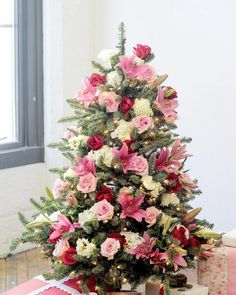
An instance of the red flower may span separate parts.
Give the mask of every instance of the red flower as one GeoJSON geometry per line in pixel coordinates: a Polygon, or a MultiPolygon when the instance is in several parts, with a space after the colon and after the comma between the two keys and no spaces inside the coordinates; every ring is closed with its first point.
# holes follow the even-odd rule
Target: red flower
{"type": "Polygon", "coordinates": [[[100,135],[93,135],[88,138],[87,143],[88,147],[93,150],[98,150],[103,146],[104,142],[104,138],[100,135]]]}
{"type": "Polygon", "coordinates": [[[128,153],[133,153],[134,151],[133,149],[132,151],[131,145],[135,142],[131,139],[129,139],[127,140],[124,141],[124,144],[125,142],[128,147],[128,153]]]}
{"type": "Polygon", "coordinates": [[[121,246],[121,247],[125,245],[126,244],[126,240],[124,236],[119,234],[120,233],[112,232],[108,234],[108,235],[109,238],[113,238],[119,241],[121,246]]]}
{"type": "Polygon", "coordinates": [[[191,235],[189,241],[189,246],[197,248],[200,248],[201,247],[201,243],[197,240],[195,236],[191,235]]]}
{"type": "Polygon", "coordinates": [[[89,80],[90,84],[95,87],[98,85],[103,84],[105,83],[106,77],[96,73],[94,73],[90,76],[89,80]]]}
{"type": "Polygon", "coordinates": [[[123,96],[119,105],[119,110],[124,113],[126,113],[130,110],[134,103],[133,100],[128,97],[124,96],[124,98],[123,96]]]}
{"type": "Polygon", "coordinates": [[[176,227],[175,228],[172,233],[173,238],[176,238],[174,239],[179,240],[181,245],[187,246],[189,243],[189,230],[185,227],[181,225],[176,227]]]}
{"type": "Polygon", "coordinates": [[[96,192],[96,201],[102,201],[104,199],[108,201],[109,202],[111,202],[113,198],[112,194],[112,190],[110,188],[106,187],[102,187],[101,190],[96,192]]]}
{"type": "Polygon", "coordinates": [[[147,45],[138,44],[137,44],[135,49],[135,47],[133,48],[134,50],[135,55],[139,57],[140,58],[145,60],[150,54],[151,52],[151,48],[147,45]]]}
{"type": "Polygon", "coordinates": [[[169,86],[167,88],[166,86],[165,93],[165,98],[170,99],[172,99],[177,98],[177,94],[176,90],[169,86]]]}
{"type": "Polygon", "coordinates": [[[166,180],[168,180],[168,184],[166,185],[165,186],[166,189],[173,192],[177,192],[181,190],[182,186],[179,180],[179,176],[178,175],[174,173],[170,173],[170,175],[169,173],[166,180]]]}
{"type": "Polygon", "coordinates": [[[71,247],[69,247],[66,251],[65,250],[61,256],[61,259],[63,263],[68,265],[72,265],[76,263],[76,259],[75,261],[74,257],[77,253],[75,248],[71,247]]]}

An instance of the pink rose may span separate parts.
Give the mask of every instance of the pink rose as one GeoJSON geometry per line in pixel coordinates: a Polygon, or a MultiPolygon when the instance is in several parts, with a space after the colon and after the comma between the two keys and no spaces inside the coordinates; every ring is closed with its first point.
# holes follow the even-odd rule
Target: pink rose
{"type": "Polygon", "coordinates": [[[120,242],[116,239],[112,238],[108,238],[102,243],[101,248],[101,255],[108,258],[108,260],[109,260],[113,259],[115,254],[117,253],[120,248],[120,242]]]}
{"type": "Polygon", "coordinates": [[[69,189],[70,186],[69,183],[64,182],[59,178],[57,178],[54,184],[53,191],[53,195],[55,199],[61,198],[60,197],[60,195],[61,191],[69,189]]]}
{"type": "Polygon", "coordinates": [[[96,203],[95,203],[91,209],[91,211],[95,213],[97,217],[98,220],[103,220],[101,221],[107,220],[111,220],[114,214],[114,207],[105,199],[103,199],[103,200],[96,203]]]}
{"type": "Polygon", "coordinates": [[[148,224],[147,228],[148,227],[150,227],[156,223],[157,216],[160,214],[159,210],[153,206],[152,207],[148,207],[146,210],[146,216],[145,220],[148,224]]]}
{"type": "Polygon", "coordinates": [[[151,48],[147,45],[137,44],[135,49],[135,47],[134,46],[134,51],[135,55],[139,57],[140,58],[145,60],[150,54],[151,52],[151,48]]]}
{"type": "Polygon", "coordinates": [[[119,102],[117,100],[118,95],[114,92],[103,92],[99,95],[98,100],[99,103],[104,103],[106,106],[106,111],[109,112],[116,112],[118,110],[119,102]]]}
{"type": "Polygon", "coordinates": [[[134,127],[138,129],[138,133],[142,133],[150,128],[152,128],[154,126],[152,118],[147,116],[138,116],[136,117],[132,120],[134,127]]]}
{"type": "Polygon", "coordinates": [[[148,163],[147,159],[142,156],[135,156],[131,161],[130,165],[129,170],[133,170],[135,171],[137,175],[147,175],[148,173],[148,163]]]}
{"type": "Polygon", "coordinates": [[[58,240],[55,246],[54,250],[52,254],[54,255],[52,256],[61,256],[65,250],[66,250],[70,247],[68,241],[65,239],[61,239],[59,240],[58,240]]]}
{"type": "Polygon", "coordinates": [[[84,175],[79,178],[79,182],[77,186],[77,189],[83,193],[88,193],[92,192],[96,190],[97,180],[95,176],[90,172],[88,174],[84,175]]]}

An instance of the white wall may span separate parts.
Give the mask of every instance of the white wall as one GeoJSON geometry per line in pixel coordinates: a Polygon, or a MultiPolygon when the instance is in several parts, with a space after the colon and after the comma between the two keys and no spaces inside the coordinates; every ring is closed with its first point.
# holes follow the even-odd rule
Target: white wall
{"type": "Polygon", "coordinates": [[[151,46],[156,55],[155,65],[159,73],[166,73],[170,75],[167,84],[177,88],[179,96],[179,113],[178,130],[181,135],[192,136],[193,142],[188,148],[195,156],[188,161],[188,166],[191,170],[191,176],[198,178],[203,195],[195,201],[195,205],[204,207],[203,217],[215,222],[216,228],[226,230],[236,228],[235,210],[236,206],[236,192],[235,188],[236,178],[235,168],[236,162],[236,136],[235,121],[236,93],[235,89],[236,81],[236,36],[235,32],[236,22],[235,16],[236,2],[232,0],[225,1],[221,0],[178,0],[148,0],[144,1],[138,0],[97,0],[96,29],[96,52],[100,51],[103,47],[110,48],[115,45],[117,37],[117,27],[121,20],[125,22],[127,29],[127,46],[130,50],[137,43],[145,43],[151,46]]]}

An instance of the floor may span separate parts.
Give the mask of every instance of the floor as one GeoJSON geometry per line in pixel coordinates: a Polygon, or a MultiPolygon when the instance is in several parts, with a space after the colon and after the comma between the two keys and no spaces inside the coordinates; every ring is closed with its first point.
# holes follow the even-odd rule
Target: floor
{"type": "Polygon", "coordinates": [[[5,259],[0,259],[0,293],[5,291],[18,285],[24,282],[37,275],[41,274],[49,269],[49,260],[45,259],[39,249],[34,249],[16,255],[5,259]]]}

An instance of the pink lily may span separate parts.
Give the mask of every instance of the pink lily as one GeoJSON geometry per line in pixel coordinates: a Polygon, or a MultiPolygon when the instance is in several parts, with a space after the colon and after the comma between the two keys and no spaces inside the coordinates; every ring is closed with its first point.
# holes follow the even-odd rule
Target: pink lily
{"type": "Polygon", "coordinates": [[[97,88],[91,85],[91,82],[90,84],[89,79],[84,79],[83,84],[83,90],[75,93],[75,98],[79,101],[83,102],[84,107],[87,108],[88,108],[92,101],[94,101],[96,97],[97,88]]]}
{"type": "Polygon", "coordinates": [[[143,220],[141,219],[146,217],[146,211],[142,209],[139,209],[139,207],[142,203],[144,199],[144,196],[142,195],[134,198],[131,194],[130,196],[127,192],[122,192],[119,197],[118,199],[118,203],[122,206],[122,212],[120,216],[120,218],[124,218],[129,217],[134,219],[139,222],[140,222],[143,220]]]}
{"type": "Polygon", "coordinates": [[[191,180],[188,174],[181,174],[179,178],[180,184],[181,182],[182,188],[183,188],[189,193],[191,194],[193,189],[197,188],[198,187],[196,183],[191,180]]]}
{"type": "MultiPolygon", "coordinates": [[[[187,263],[183,257],[184,256],[187,254],[183,254],[175,253],[172,259],[173,266],[175,271],[177,271],[180,265],[182,267],[187,267],[187,263]]],[[[166,260],[166,262],[169,262],[169,258],[168,251],[165,252],[160,254],[160,259],[162,260],[166,260]]]]}
{"type": "Polygon", "coordinates": [[[162,263],[163,257],[162,253],[160,253],[159,249],[156,249],[155,251],[151,253],[150,258],[150,263],[151,265],[155,264],[153,265],[157,265],[161,268],[162,268],[163,273],[165,273],[165,264],[163,261],[162,263]]]}
{"type": "Polygon", "coordinates": [[[76,159],[77,165],[72,168],[77,174],[78,176],[82,176],[88,174],[90,171],[94,176],[95,174],[95,163],[93,159],[91,159],[87,156],[86,156],[83,158],[77,157],[76,159]]]}
{"type": "Polygon", "coordinates": [[[181,145],[181,143],[180,139],[178,139],[173,143],[170,155],[170,159],[176,161],[184,159],[193,155],[189,154],[186,154],[186,145],[181,145]]]}
{"type": "Polygon", "coordinates": [[[137,153],[130,153],[130,155],[128,151],[129,149],[126,143],[123,143],[123,144],[120,150],[112,149],[112,154],[114,157],[119,159],[123,169],[124,174],[125,172],[126,174],[128,170],[132,170],[132,161],[137,157],[137,153]]]}
{"type": "Polygon", "coordinates": [[[162,87],[160,86],[157,88],[158,92],[155,102],[157,106],[158,109],[163,113],[165,117],[173,116],[176,115],[175,109],[178,107],[178,101],[175,99],[171,99],[165,98],[165,92],[164,92],[162,87]]]}
{"type": "Polygon", "coordinates": [[[144,242],[143,242],[139,244],[133,249],[128,253],[135,255],[137,260],[141,258],[144,259],[148,259],[150,256],[152,252],[153,246],[156,244],[157,240],[156,238],[152,237],[149,236],[147,232],[144,232],[143,239],[144,237],[144,242]]]}

